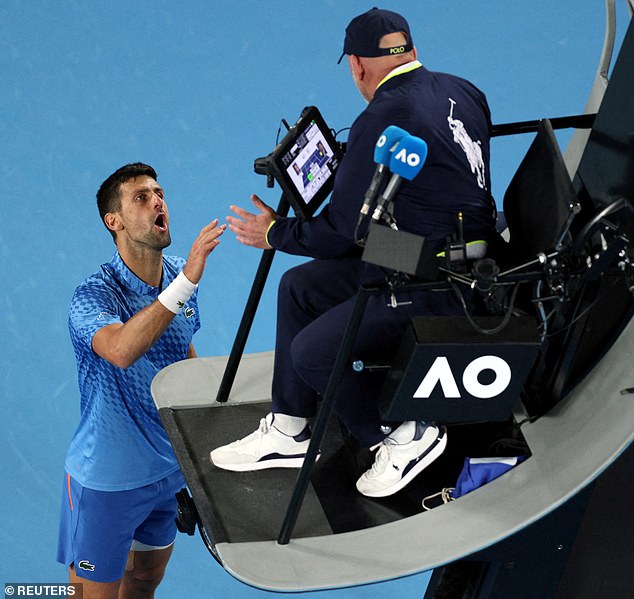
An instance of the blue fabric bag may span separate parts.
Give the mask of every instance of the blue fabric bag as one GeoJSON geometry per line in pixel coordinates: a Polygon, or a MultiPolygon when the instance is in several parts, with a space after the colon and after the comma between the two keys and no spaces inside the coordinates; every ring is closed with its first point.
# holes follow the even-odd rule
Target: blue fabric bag
{"type": "Polygon", "coordinates": [[[524,460],[527,456],[505,457],[465,458],[463,467],[456,484],[455,488],[447,487],[436,493],[423,498],[422,505],[424,510],[434,509],[435,505],[428,505],[432,503],[447,503],[460,497],[497,478],[524,460]]]}
{"type": "Polygon", "coordinates": [[[450,493],[452,499],[456,499],[493,480],[509,470],[525,459],[524,455],[518,457],[502,458],[498,457],[490,458],[465,458],[463,468],[460,474],[455,487],[450,493]]]}

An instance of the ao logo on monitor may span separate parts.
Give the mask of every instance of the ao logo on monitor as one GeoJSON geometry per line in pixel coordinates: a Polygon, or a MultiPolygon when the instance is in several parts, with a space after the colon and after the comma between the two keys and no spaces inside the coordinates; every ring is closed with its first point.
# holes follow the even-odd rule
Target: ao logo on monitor
{"type": "MultiPolygon", "coordinates": [[[[490,399],[498,396],[506,390],[511,382],[511,368],[505,360],[496,355],[485,355],[476,358],[467,365],[460,378],[464,391],[470,396],[480,399],[490,399]],[[494,375],[493,381],[482,383],[479,377],[484,371],[492,371],[494,375]]],[[[420,399],[428,399],[439,383],[445,398],[460,398],[462,395],[448,359],[444,356],[438,356],[434,361],[414,393],[413,398],[420,399]]]]}

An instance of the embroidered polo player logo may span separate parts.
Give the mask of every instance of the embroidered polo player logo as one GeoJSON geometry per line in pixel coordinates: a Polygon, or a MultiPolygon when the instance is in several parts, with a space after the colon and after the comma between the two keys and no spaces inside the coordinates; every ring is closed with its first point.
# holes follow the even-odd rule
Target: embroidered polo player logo
{"type": "Polygon", "coordinates": [[[473,141],[465,129],[464,123],[460,120],[453,118],[453,110],[456,103],[453,99],[448,98],[451,104],[450,113],[447,119],[453,135],[454,142],[460,145],[466,156],[470,166],[471,170],[476,176],[478,186],[482,189],[486,189],[485,176],[485,167],[482,155],[481,140],[473,141]]]}

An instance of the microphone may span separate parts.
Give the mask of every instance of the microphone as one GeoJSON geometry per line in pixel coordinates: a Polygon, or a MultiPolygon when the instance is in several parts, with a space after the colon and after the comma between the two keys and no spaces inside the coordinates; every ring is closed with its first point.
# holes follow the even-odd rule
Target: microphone
{"type": "Polygon", "coordinates": [[[389,171],[388,167],[392,153],[397,144],[404,136],[408,135],[407,131],[394,125],[389,125],[379,137],[376,143],[374,153],[374,161],[377,165],[374,175],[365,196],[364,202],[360,211],[359,220],[359,225],[365,216],[369,213],[373,206],[379,193],[380,188],[389,171]]]}
{"type": "Polygon", "coordinates": [[[425,141],[415,136],[407,135],[400,140],[391,157],[389,167],[393,174],[377,204],[372,216],[372,221],[378,221],[382,216],[386,208],[393,200],[403,179],[411,180],[420,172],[426,159],[428,151],[428,147],[425,141]]]}

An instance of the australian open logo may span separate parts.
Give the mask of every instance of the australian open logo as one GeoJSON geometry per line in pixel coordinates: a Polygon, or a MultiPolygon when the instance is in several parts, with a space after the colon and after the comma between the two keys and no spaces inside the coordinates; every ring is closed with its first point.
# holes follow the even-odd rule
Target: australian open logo
{"type": "Polygon", "coordinates": [[[396,55],[401,54],[405,52],[405,46],[401,46],[399,47],[394,47],[390,48],[390,54],[392,55],[396,55]]]}
{"type": "MultiPolygon", "coordinates": [[[[489,399],[499,396],[509,387],[512,377],[511,369],[508,363],[499,356],[491,355],[485,355],[476,358],[467,365],[462,374],[461,379],[464,391],[472,397],[480,399],[489,399]],[[488,370],[493,376],[492,380],[484,383],[479,380],[480,375],[488,370]]],[[[458,398],[462,396],[448,360],[446,356],[438,356],[434,361],[414,393],[413,397],[417,399],[427,399],[431,397],[434,390],[439,383],[444,398],[458,398]]]]}

